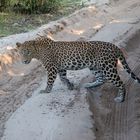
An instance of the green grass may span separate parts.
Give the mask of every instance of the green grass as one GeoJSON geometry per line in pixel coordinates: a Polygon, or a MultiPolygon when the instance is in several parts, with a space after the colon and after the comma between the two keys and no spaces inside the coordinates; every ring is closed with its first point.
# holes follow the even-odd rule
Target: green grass
{"type": "Polygon", "coordinates": [[[25,15],[18,14],[12,13],[0,13],[0,37],[1,37],[17,33],[26,32],[31,29],[35,29],[33,28],[35,27],[30,24],[25,24],[20,21],[22,21],[28,17],[25,15]]]}
{"type": "MultiPolygon", "coordinates": [[[[16,14],[14,12],[0,13],[0,37],[8,36],[9,35],[23,32],[27,32],[31,30],[35,29],[40,26],[44,24],[47,24],[49,21],[56,20],[64,16],[68,15],[76,10],[81,8],[84,5],[81,5],[81,0],[76,0],[78,1],[72,0],[61,0],[62,5],[61,9],[57,12],[55,12],[51,14],[39,14],[35,15],[35,14],[30,15],[16,14]]],[[[15,1],[17,0],[13,0],[13,2],[15,1]]]]}

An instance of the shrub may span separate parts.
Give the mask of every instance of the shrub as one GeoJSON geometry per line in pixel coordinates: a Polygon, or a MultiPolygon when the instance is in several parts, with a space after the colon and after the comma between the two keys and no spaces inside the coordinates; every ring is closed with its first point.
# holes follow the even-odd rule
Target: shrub
{"type": "Polygon", "coordinates": [[[0,0],[0,12],[3,12],[6,8],[6,7],[10,5],[10,0],[0,0]]]}
{"type": "Polygon", "coordinates": [[[60,0],[22,0],[18,1],[18,2],[14,4],[13,9],[14,12],[16,12],[24,14],[30,14],[35,13],[33,14],[42,13],[48,13],[55,12],[61,7],[61,3],[60,0]]]}

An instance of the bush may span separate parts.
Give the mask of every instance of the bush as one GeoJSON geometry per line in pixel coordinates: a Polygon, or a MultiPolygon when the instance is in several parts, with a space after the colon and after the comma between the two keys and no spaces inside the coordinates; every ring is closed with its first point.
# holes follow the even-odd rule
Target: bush
{"type": "Polygon", "coordinates": [[[14,4],[13,9],[14,12],[16,12],[24,14],[30,14],[35,13],[33,14],[42,13],[50,13],[55,12],[61,7],[61,3],[60,0],[22,0],[18,1],[18,2],[14,4]]]}
{"type": "Polygon", "coordinates": [[[6,7],[10,5],[10,0],[0,0],[0,12],[3,12],[6,8],[6,7]]]}
{"type": "Polygon", "coordinates": [[[60,9],[61,5],[60,1],[58,0],[49,0],[45,1],[43,5],[40,6],[38,10],[40,11],[38,12],[45,13],[52,13],[56,12],[60,9]]]}

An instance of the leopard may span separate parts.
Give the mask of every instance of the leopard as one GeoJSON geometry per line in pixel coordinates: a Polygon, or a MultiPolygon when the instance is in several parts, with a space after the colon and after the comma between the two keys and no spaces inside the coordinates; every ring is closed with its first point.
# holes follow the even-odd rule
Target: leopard
{"type": "Polygon", "coordinates": [[[140,83],[140,78],[137,77],[132,71],[129,67],[123,52],[118,46],[112,43],[103,41],[56,41],[47,37],[44,38],[36,39],[29,40],[22,43],[18,42],[16,44],[16,48],[19,53],[20,54],[22,63],[27,64],[29,64],[33,58],[39,60],[42,64],[47,72],[48,76],[47,85],[45,89],[40,91],[42,93],[50,93],[52,90],[54,83],[56,79],[57,75],[59,75],[61,81],[67,86],[69,90],[73,90],[74,89],[74,85],[67,77],[67,71],[70,70],[78,70],[86,68],[88,68],[92,73],[95,77],[96,80],[91,81],[93,82],[88,82],[84,84],[84,88],[91,89],[100,86],[107,82],[111,83],[118,89],[118,93],[117,94],[114,98],[115,102],[121,103],[121,102],[125,101],[126,91],[124,82],[121,79],[118,73],[118,60],[120,61],[123,67],[126,71],[136,82],[140,83]]]}

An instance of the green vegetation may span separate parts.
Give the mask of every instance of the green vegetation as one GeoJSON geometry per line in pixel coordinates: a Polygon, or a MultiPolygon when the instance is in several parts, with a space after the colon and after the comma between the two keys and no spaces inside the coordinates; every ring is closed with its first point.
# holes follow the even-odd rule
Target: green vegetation
{"type": "Polygon", "coordinates": [[[32,30],[42,25],[47,23],[52,20],[55,20],[61,17],[69,14],[82,7],[83,7],[81,0],[37,0],[0,0],[0,37],[1,37],[17,33],[26,32],[30,30],[32,30]]]}

